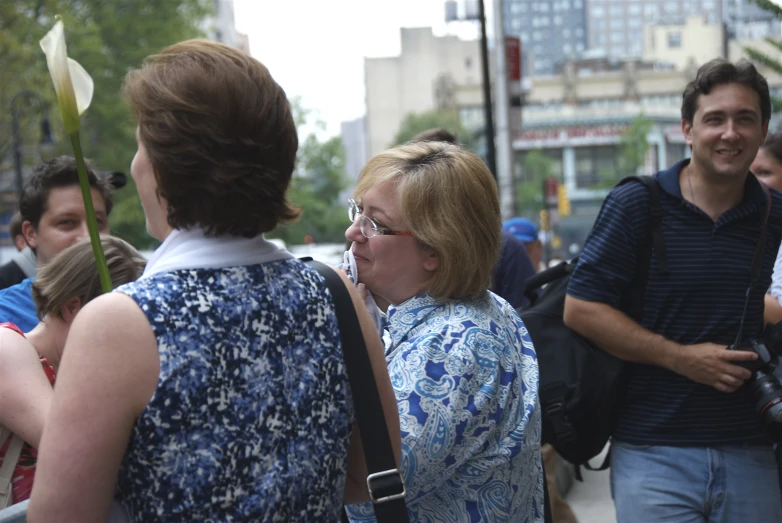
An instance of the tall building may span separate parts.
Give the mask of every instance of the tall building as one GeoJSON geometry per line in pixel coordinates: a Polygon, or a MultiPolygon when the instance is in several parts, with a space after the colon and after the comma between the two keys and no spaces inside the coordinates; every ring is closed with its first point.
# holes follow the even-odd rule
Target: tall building
{"type": "Polygon", "coordinates": [[[478,41],[465,41],[454,36],[434,37],[431,28],[401,28],[401,54],[397,56],[365,59],[366,111],[366,130],[367,154],[370,158],[390,146],[405,116],[410,113],[418,113],[436,109],[458,109],[462,125],[470,131],[476,131],[484,127],[480,48],[478,41]]]}
{"type": "Polygon", "coordinates": [[[729,39],[749,40],[760,39],[767,37],[780,37],[780,22],[769,12],[746,0],[724,0],[723,10],[729,39]]]}
{"type": "Polygon", "coordinates": [[[347,121],[341,123],[341,135],[344,151],[345,149],[345,170],[348,181],[353,186],[358,178],[360,171],[368,160],[367,155],[366,126],[366,118],[362,117],[353,120],[347,121]]]}
{"type": "Polygon", "coordinates": [[[588,45],[590,49],[602,51],[605,56],[614,59],[637,58],[644,54],[644,25],[653,23],[683,20],[689,15],[699,14],[705,16],[707,24],[718,24],[723,19],[722,0],[626,0],[619,2],[612,0],[587,0],[587,21],[588,45]]]}
{"type": "Polygon", "coordinates": [[[559,64],[565,59],[580,55],[587,49],[585,0],[504,0],[504,22],[506,34],[519,37],[522,43],[522,73],[524,78],[536,75],[547,75],[555,73],[559,64]]]}
{"type": "Polygon", "coordinates": [[[213,0],[213,14],[205,19],[202,23],[202,28],[206,33],[207,38],[230,46],[239,48],[240,40],[235,25],[234,9],[233,0],[213,0]]]}
{"type": "MultiPolygon", "coordinates": [[[[639,58],[644,54],[644,26],[650,24],[660,24],[683,23],[688,16],[698,15],[704,17],[707,25],[725,24],[725,39],[755,39],[780,36],[780,23],[770,14],[747,0],[624,0],[620,2],[613,0],[587,0],[586,19],[588,37],[587,41],[589,49],[602,51],[606,57],[614,59],[639,58]]],[[[671,43],[676,46],[675,34],[671,43]]]]}

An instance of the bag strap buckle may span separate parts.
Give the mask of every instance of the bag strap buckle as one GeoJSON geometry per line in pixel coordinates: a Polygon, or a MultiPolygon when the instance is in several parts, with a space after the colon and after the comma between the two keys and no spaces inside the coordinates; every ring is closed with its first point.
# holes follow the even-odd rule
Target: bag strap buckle
{"type": "Polygon", "coordinates": [[[554,431],[558,440],[562,442],[567,442],[574,441],[576,438],[572,426],[565,416],[564,405],[560,402],[547,404],[544,408],[546,414],[549,418],[553,425],[554,431]]]}
{"type": "Polygon", "coordinates": [[[397,468],[371,474],[367,476],[367,486],[370,499],[373,504],[378,504],[402,498],[406,495],[406,490],[399,470],[397,468]]]}

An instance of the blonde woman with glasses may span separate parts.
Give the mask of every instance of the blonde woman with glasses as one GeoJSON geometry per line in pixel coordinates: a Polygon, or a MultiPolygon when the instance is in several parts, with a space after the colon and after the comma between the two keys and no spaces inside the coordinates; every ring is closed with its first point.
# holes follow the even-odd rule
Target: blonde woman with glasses
{"type": "MultiPolygon", "coordinates": [[[[358,284],[363,284],[379,303],[387,302],[388,341],[385,350],[389,373],[398,405],[402,439],[402,472],[407,492],[406,501],[411,521],[484,522],[543,522],[543,479],[540,447],[541,415],[537,393],[538,373],[536,353],[521,319],[507,302],[489,291],[491,272],[499,254],[501,227],[497,187],[487,168],[477,156],[454,145],[440,142],[409,143],[374,156],[362,171],[348,212],[353,224],[346,231],[346,239],[351,240],[358,284]]],[[[370,505],[358,505],[347,508],[351,521],[374,521],[370,505]]]]}

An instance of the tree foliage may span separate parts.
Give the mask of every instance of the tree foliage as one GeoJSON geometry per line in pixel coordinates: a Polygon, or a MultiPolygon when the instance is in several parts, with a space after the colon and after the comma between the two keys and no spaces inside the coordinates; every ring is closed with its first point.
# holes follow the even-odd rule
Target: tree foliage
{"type": "Polygon", "coordinates": [[[473,139],[470,133],[463,126],[458,111],[454,109],[444,110],[435,109],[417,113],[408,113],[403,119],[399,129],[394,138],[391,146],[395,146],[407,142],[420,132],[430,129],[437,128],[442,128],[454,134],[462,145],[469,147],[472,145],[473,139]]]}
{"type": "MultiPolygon", "coordinates": [[[[749,58],[758,65],[769,69],[778,74],[782,75],[782,62],[778,53],[782,51],[782,39],[776,38],[767,38],[763,39],[774,49],[774,54],[769,54],[755,47],[743,47],[749,58]]],[[[779,20],[782,20],[782,7],[769,0],[749,0],[753,3],[772,14],[779,20]]],[[[778,97],[772,97],[772,108],[774,112],[782,110],[782,98],[778,97]]]]}
{"type": "Polygon", "coordinates": [[[628,129],[623,132],[620,138],[619,148],[618,167],[620,176],[638,174],[639,169],[643,167],[650,145],[647,140],[647,136],[652,129],[654,125],[653,121],[648,118],[645,115],[641,114],[633,120],[628,129]]]}
{"type": "MultiPolygon", "coordinates": [[[[91,75],[96,86],[91,106],[82,119],[82,141],[86,156],[90,158],[99,170],[127,172],[136,148],[134,135],[135,125],[120,94],[123,79],[128,70],[139,65],[143,58],[175,42],[202,35],[200,26],[213,4],[208,0],[182,0],[155,2],[139,2],[135,0],[16,0],[0,3],[0,62],[2,69],[0,82],[0,172],[12,171],[10,152],[11,141],[9,104],[14,95],[25,88],[39,93],[48,104],[57,143],[50,154],[71,154],[70,147],[61,126],[56,108],[54,89],[38,42],[53,25],[55,15],[61,15],[65,24],[69,55],[81,63],[91,75]]],[[[116,207],[111,216],[112,231],[141,248],[149,247],[155,242],[145,233],[143,215],[132,181],[116,195],[116,207]]],[[[22,122],[24,144],[37,141],[37,127],[32,123],[40,117],[33,108],[28,107],[22,122]]]]}
{"type": "Polygon", "coordinates": [[[337,136],[321,141],[316,131],[324,129],[322,122],[317,121],[311,122],[313,114],[302,106],[298,99],[292,99],[293,114],[301,136],[309,126],[315,129],[301,142],[297,155],[296,167],[289,191],[289,198],[303,210],[300,219],[294,223],[281,226],[271,233],[270,237],[280,238],[290,245],[303,244],[306,238],[318,243],[344,241],[344,232],[349,225],[345,203],[340,200],[340,196],[347,187],[345,171],[345,153],[341,138],[337,136]]]}

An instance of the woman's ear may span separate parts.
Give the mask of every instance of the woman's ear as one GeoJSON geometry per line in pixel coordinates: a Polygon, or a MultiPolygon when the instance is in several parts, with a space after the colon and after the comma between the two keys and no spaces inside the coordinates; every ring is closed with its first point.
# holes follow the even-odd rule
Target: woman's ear
{"type": "Polygon", "coordinates": [[[437,254],[434,250],[427,246],[424,251],[424,269],[430,272],[434,272],[439,266],[439,258],[437,254]]]}
{"type": "Polygon", "coordinates": [[[81,308],[81,302],[79,298],[74,297],[66,302],[61,309],[61,314],[63,319],[66,324],[70,325],[78,312],[81,308]]]}

